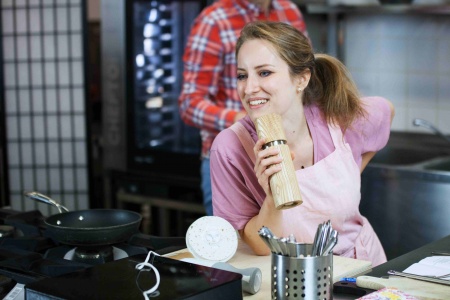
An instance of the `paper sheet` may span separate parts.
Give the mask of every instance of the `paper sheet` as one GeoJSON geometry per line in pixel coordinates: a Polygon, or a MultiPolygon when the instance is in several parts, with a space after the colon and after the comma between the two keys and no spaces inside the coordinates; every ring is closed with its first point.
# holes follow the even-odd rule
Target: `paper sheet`
{"type": "MultiPolygon", "coordinates": [[[[450,257],[448,256],[432,256],[423,259],[417,263],[412,264],[411,266],[404,270],[405,273],[409,273],[417,275],[430,276],[441,276],[446,274],[450,274],[450,257]]],[[[449,276],[441,279],[448,280],[450,281],[450,275],[449,276]]]]}

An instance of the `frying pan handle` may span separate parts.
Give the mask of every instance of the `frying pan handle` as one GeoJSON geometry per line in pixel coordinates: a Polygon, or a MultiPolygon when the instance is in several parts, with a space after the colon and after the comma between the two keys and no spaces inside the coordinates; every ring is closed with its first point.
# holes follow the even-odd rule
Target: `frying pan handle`
{"type": "Polygon", "coordinates": [[[54,200],[47,196],[40,193],[34,191],[30,192],[25,191],[24,194],[25,196],[37,201],[47,204],[55,206],[59,211],[61,213],[65,212],[69,212],[69,210],[64,206],[60,204],[54,200]]]}

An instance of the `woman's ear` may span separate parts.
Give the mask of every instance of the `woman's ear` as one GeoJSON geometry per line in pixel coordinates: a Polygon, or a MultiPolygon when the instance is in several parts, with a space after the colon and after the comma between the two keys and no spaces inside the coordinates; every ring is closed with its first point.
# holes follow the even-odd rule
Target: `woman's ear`
{"type": "Polygon", "coordinates": [[[302,73],[298,75],[297,80],[298,80],[297,85],[298,89],[304,90],[307,86],[311,77],[311,73],[309,69],[302,72],[302,73]]]}

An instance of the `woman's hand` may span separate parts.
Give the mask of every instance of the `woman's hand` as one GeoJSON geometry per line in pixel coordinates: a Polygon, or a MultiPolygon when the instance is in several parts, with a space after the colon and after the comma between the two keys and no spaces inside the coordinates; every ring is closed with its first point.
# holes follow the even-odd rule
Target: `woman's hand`
{"type": "Polygon", "coordinates": [[[256,159],[255,164],[254,170],[260,184],[264,190],[266,194],[266,196],[272,198],[272,193],[271,193],[269,180],[272,175],[280,171],[281,171],[281,163],[283,159],[280,154],[280,150],[276,147],[268,147],[265,149],[262,148],[265,143],[265,139],[259,139],[256,143],[253,149],[255,154],[256,159]]]}

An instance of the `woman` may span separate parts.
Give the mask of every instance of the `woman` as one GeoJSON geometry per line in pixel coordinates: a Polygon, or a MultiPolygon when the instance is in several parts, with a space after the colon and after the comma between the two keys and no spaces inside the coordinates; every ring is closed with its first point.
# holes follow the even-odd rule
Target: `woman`
{"type": "Polygon", "coordinates": [[[248,115],[230,128],[222,131],[214,141],[211,152],[211,172],[214,214],[228,220],[239,232],[243,240],[259,255],[269,255],[269,250],[259,236],[257,231],[263,226],[269,227],[277,236],[287,236],[293,233],[299,242],[312,243],[318,225],[330,219],[333,227],[339,231],[339,241],[334,250],[335,254],[371,261],[374,266],[386,262],[386,256],[379,240],[368,221],[359,213],[361,173],[374,154],[386,145],[394,112],[392,103],[380,97],[361,98],[344,65],[334,58],[325,54],[315,55],[307,38],[291,26],[283,23],[269,22],[254,22],[245,26],[236,45],[237,69],[237,91],[248,115]],[[269,184],[269,177],[279,171],[282,158],[277,147],[262,148],[266,141],[257,138],[254,123],[257,118],[270,113],[280,114],[290,150],[304,204],[285,210],[276,210],[269,184]]]}

